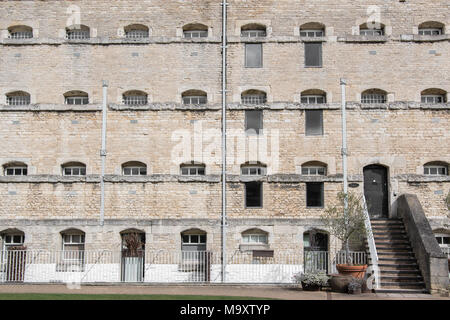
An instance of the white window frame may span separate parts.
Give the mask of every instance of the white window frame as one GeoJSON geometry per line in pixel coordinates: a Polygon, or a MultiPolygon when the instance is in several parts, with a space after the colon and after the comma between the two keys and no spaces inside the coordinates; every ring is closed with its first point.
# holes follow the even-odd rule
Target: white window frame
{"type": "Polygon", "coordinates": [[[29,95],[8,95],[7,98],[7,105],[13,106],[17,106],[28,105],[31,103],[31,100],[29,95]]]}
{"type": "Polygon", "coordinates": [[[61,272],[78,272],[83,271],[84,267],[85,253],[85,234],[81,233],[63,233],[62,236],[62,268],[61,272]],[[74,250],[70,250],[70,246],[76,246],[81,247],[74,250]],[[79,241],[74,241],[75,236],[79,236],[79,241]],[[70,238],[67,242],[66,237],[70,238]]]}
{"type": "Polygon", "coordinates": [[[28,172],[26,171],[28,170],[27,166],[6,166],[4,170],[4,175],[7,176],[26,176],[28,172]],[[13,173],[11,174],[8,173],[8,170],[13,170],[13,173]],[[16,173],[16,170],[19,170],[19,174],[16,173]],[[24,173],[25,170],[25,175],[24,173]]]}
{"type": "Polygon", "coordinates": [[[23,39],[29,39],[33,38],[33,32],[31,31],[10,31],[8,37],[10,39],[16,39],[14,40],[23,39]]]}
{"type": "Polygon", "coordinates": [[[22,234],[3,234],[2,236],[2,240],[3,246],[2,250],[6,251],[7,250],[11,247],[23,246],[25,238],[26,237],[22,234]],[[20,241],[19,242],[15,242],[14,239],[14,237],[20,237],[20,241]],[[7,237],[10,237],[10,241],[7,241],[7,237]]]}
{"type": "Polygon", "coordinates": [[[301,95],[301,103],[308,104],[322,104],[326,103],[326,97],[323,95],[301,95]],[[322,99],[322,102],[319,102],[320,99],[322,99]],[[307,101],[304,101],[305,100],[307,101]]]}
{"type": "Polygon", "coordinates": [[[206,104],[207,102],[207,96],[197,96],[194,95],[190,96],[182,96],[183,104],[188,105],[193,105],[206,104]]]}
{"type": "Polygon", "coordinates": [[[447,254],[450,259],[450,243],[446,244],[443,243],[443,238],[449,238],[450,240],[450,235],[448,234],[435,234],[436,241],[437,241],[439,246],[445,254],[447,254]],[[440,238],[442,239],[437,239],[440,238]]]}
{"type": "Polygon", "coordinates": [[[69,40],[85,40],[90,39],[90,30],[76,29],[68,29],[70,30],[66,30],[66,39],[69,40]]]}
{"type": "Polygon", "coordinates": [[[267,35],[265,30],[242,30],[241,33],[241,37],[246,38],[251,38],[266,37],[267,35]]]}
{"type": "Polygon", "coordinates": [[[148,103],[148,96],[146,95],[125,95],[127,96],[123,96],[123,104],[126,105],[132,106],[147,105],[148,103]]]}
{"type": "Polygon", "coordinates": [[[443,176],[448,175],[448,167],[444,165],[425,165],[424,168],[424,175],[432,175],[443,176]],[[443,173],[439,173],[439,171],[443,171],[443,173]],[[432,173],[432,171],[435,171],[435,173],[432,173]]]}
{"type": "Polygon", "coordinates": [[[180,174],[183,176],[203,176],[207,173],[206,172],[205,166],[198,166],[193,165],[189,166],[181,166],[180,170],[180,174]],[[203,174],[198,172],[202,170],[203,170],[203,174]]]}
{"type": "Polygon", "coordinates": [[[66,176],[85,176],[86,174],[86,167],[84,166],[64,166],[63,169],[63,175],[66,176]],[[66,173],[66,169],[68,169],[70,170],[70,174],[68,174],[66,173]],[[77,169],[79,173],[78,174],[74,174],[74,170],[75,172],[77,169]],[[85,171],[84,172],[84,173],[81,172],[85,171]]]}
{"type": "Polygon", "coordinates": [[[319,176],[326,176],[326,167],[324,166],[302,166],[302,175],[319,176]],[[319,171],[323,171],[323,173],[319,173],[319,171]]]}
{"type": "Polygon", "coordinates": [[[89,104],[89,98],[86,96],[67,96],[69,97],[65,97],[65,104],[68,105],[84,105],[89,104]]]}
{"type": "Polygon", "coordinates": [[[256,245],[267,245],[268,243],[268,236],[267,234],[257,233],[246,233],[242,235],[242,242],[243,244],[256,245]]]}
{"type": "Polygon", "coordinates": [[[188,245],[190,244],[194,244],[198,245],[201,244],[205,244],[206,246],[206,234],[182,234],[182,244],[188,245]],[[198,237],[198,241],[196,242],[192,240],[192,237],[194,236],[198,237]],[[184,236],[189,238],[188,242],[185,242],[184,236]],[[202,237],[204,237],[204,241],[202,241],[202,237]]]}
{"type": "Polygon", "coordinates": [[[445,100],[445,96],[443,95],[432,95],[428,94],[426,95],[421,95],[421,103],[430,103],[434,104],[439,103],[443,103],[445,100]],[[427,101],[430,100],[432,101],[427,101]]]}
{"type": "Polygon", "coordinates": [[[361,103],[368,104],[377,104],[386,103],[387,101],[387,96],[386,94],[376,93],[367,93],[361,95],[361,103]]]}
{"type": "Polygon", "coordinates": [[[261,166],[243,166],[245,167],[241,167],[241,175],[248,176],[256,176],[265,175],[266,173],[266,168],[261,166]]]}
{"type": "Polygon", "coordinates": [[[184,38],[188,39],[197,38],[207,38],[208,36],[208,31],[206,30],[190,30],[188,31],[184,31],[183,34],[184,38]]]}
{"type": "Polygon", "coordinates": [[[418,30],[418,34],[421,35],[425,35],[434,36],[441,35],[442,33],[442,29],[440,28],[421,28],[418,30]]]}
{"type": "Polygon", "coordinates": [[[384,30],[382,29],[360,29],[360,35],[363,36],[383,36],[384,34],[384,30]]]}
{"type": "Polygon", "coordinates": [[[134,176],[147,175],[147,168],[144,166],[125,166],[122,171],[124,176],[134,176]],[[129,173],[127,172],[125,171],[129,171],[129,173]]]}
{"type": "Polygon", "coordinates": [[[132,30],[125,31],[125,38],[128,39],[144,39],[149,38],[149,32],[148,30],[134,29],[130,29],[132,30]]]}
{"type": "Polygon", "coordinates": [[[246,95],[241,95],[241,100],[242,104],[265,104],[267,101],[267,96],[264,94],[244,94],[246,95]]]}
{"type": "Polygon", "coordinates": [[[301,29],[300,32],[300,37],[324,37],[325,33],[324,30],[316,29],[301,29]]]}

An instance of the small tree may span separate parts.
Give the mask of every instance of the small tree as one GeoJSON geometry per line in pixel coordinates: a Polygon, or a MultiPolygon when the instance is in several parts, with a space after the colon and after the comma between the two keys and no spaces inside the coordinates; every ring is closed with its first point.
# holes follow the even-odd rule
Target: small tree
{"type": "Polygon", "coordinates": [[[344,243],[346,258],[346,264],[352,264],[352,260],[350,255],[349,244],[349,240],[361,240],[366,236],[365,221],[363,207],[361,202],[361,198],[352,193],[347,193],[347,207],[346,214],[344,214],[344,207],[346,195],[342,192],[339,192],[337,197],[339,201],[337,205],[326,208],[325,213],[321,218],[322,222],[327,226],[331,234],[332,234],[344,243]]]}
{"type": "Polygon", "coordinates": [[[143,248],[143,243],[141,239],[141,234],[134,232],[133,233],[129,233],[124,235],[123,238],[126,249],[125,251],[128,257],[138,257],[142,255],[141,251],[143,248]]]}

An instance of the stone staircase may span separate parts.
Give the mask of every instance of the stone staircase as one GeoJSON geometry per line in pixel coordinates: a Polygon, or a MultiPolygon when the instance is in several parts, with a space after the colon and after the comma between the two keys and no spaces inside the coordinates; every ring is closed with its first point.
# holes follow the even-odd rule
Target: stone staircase
{"type": "Polygon", "coordinates": [[[423,293],[427,292],[420,270],[409,240],[402,220],[398,219],[371,219],[372,230],[378,255],[378,264],[380,272],[380,288],[375,292],[396,293],[423,293]]]}

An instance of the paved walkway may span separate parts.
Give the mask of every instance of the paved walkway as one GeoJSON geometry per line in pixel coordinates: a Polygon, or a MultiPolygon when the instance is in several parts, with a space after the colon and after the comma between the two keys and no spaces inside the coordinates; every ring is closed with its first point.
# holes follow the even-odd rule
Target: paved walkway
{"type": "Polygon", "coordinates": [[[190,286],[182,285],[127,285],[123,284],[113,285],[83,285],[80,287],[71,288],[70,286],[58,284],[51,284],[36,285],[22,284],[18,285],[2,284],[0,287],[0,293],[57,293],[80,294],[156,294],[179,295],[201,295],[224,296],[239,296],[283,299],[294,300],[399,300],[417,299],[426,300],[450,300],[450,297],[441,297],[437,295],[423,294],[365,293],[360,295],[353,295],[321,291],[317,292],[307,292],[290,287],[271,286],[225,285],[214,285],[204,286],[194,285],[190,286]]]}

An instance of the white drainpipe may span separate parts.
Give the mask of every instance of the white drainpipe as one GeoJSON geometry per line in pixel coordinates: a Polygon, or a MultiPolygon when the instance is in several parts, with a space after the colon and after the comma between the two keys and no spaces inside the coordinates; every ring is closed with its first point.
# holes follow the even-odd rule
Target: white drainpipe
{"type": "Polygon", "coordinates": [[[102,84],[103,88],[103,92],[102,115],[102,138],[100,154],[101,158],[101,178],[100,182],[101,186],[100,223],[102,227],[104,223],[104,208],[105,196],[104,177],[105,173],[106,155],[106,133],[107,111],[107,96],[108,82],[104,80],[102,84]]]}

